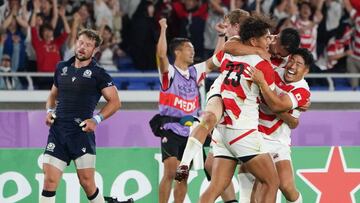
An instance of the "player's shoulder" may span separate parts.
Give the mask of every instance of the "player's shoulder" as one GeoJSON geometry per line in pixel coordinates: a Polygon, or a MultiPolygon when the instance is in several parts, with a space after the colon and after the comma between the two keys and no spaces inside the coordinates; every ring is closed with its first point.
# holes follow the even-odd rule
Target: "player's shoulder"
{"type": "Polygon", "coordinates": [[[255,67],[260,66],[264,66],[271,67],[271,64],[267,61],[262,58],[258,55],[244,55],[246,56],[242,56],[245,61],[251,66],[255,67]]]}
{"type": "Polygon", "coordinates": [[[304,79],[302,79],[296,82],[292,82],[294,83],[290,84],[294,86],[294,89],[298,89],[301,88],[307,91],[311,91],[310,90],[309,86],[306,80],[304,79]]]}
{"type": "Polygon", "coordinates": [[[70,67],[75,61],[75,57],[73,57],[67,60],[61,61],[57,63],[56,69],[58,70],[62,69],[61,70],[67,67],[70,67]]]}

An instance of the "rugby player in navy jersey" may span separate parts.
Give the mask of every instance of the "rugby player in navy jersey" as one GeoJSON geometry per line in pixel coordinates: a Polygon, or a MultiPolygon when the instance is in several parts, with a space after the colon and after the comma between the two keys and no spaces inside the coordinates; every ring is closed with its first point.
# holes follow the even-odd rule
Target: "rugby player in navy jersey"
{"type": "Polygon", "coordinates": [[[98,188],[96,187],[94,178],[96,153],[95,148],[95,136],[94,132],[99,123],[111,116],[119,109],[121,105],[116,87],[114,85],[111,77],[96,62],[92,57],[101,43],[101,39],[96,31],[88,29],[83,29],[77,35],[77,40],[75,46],[75,56],[67,61],[60,62],[57,66],[54,77],[54,83],[52,87],[48,98],[46,104],[47,111],[46,122],[50,127],[48,139],[44,154],[43,166],[44,176],[44,184],[42,194],[40,199],[40,203],[55,203],[55,198],[56,190],[64,170],[72,159],[75,164],[80,184],[84,190],[88,198],[90,203],[103,203],[104,199],[98,188]],[[106,104],[99,113],[93,116],[95,108],[101,96],[105,98],[106,104]]]}

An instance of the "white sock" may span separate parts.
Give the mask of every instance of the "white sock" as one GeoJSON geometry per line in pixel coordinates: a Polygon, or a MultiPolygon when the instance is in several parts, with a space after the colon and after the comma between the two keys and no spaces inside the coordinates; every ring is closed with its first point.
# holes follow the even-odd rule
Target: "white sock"
{"type": "Polygon", "coordinates": [[[255,177],[250,173],[240,173],[238,174],[239,186],[239,202],[244,203],[250,203],[252,191],[255,179],[255,177]]]}
{"type": "Polygon", "coordinates": [[[92,199],[88,201],[91,203],[105,203],[104,197],[103,196],[97,187],[97,190],[94,195],[96,194],[96,196],[92,199]]]}
{"type": "Polygon", "coordinates": [[[189,166],[191,162],[197,153],[201,151],[202,149],[202,145],[200,141],[193,137],[189,137],[187,142],[186,147],[184,151],[180,165],[185,165],[189,166]]]}
{"type": "Polygon", "coordinates": [[[299,191],[299,195],[298,199],[292,202],[291,201],[287,201],[287,203],[302,203],[303,201],[301,193],[299,191]]]}
{"type": "Polygon", "coordinates": [[[55,196],[49,197],[41,196],[40,199],[39,203],[55,203],[55,196]]]}

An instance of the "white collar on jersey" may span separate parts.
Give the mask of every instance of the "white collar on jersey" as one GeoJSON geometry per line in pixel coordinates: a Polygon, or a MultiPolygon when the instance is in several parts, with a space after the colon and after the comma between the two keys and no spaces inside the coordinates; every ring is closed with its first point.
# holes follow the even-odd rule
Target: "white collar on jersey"
{"type": "Polygon", "coordinates": [[[185,70],[183,70],[174,65],[174,67],[178,70],[180,74],[184,76],[186,79],[189,79],[190,77],[189,69],[185,70]]]}
{"type": "Polygon", "coordinates": [[[239,35],[235,35],[233,36],[228,38],[228,40],[235,39],[240,39],[240,36],[239,35]]]}

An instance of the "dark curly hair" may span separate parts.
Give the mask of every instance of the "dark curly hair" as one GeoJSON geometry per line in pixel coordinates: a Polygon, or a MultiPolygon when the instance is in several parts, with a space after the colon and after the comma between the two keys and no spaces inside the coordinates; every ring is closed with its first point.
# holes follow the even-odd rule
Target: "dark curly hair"
{"type": "Polygon", "coordinates": [[[245,42],[249,40],[254,37],[255,38],[259,38],[267,33],[268,31],[269,30],[273,28],[273,22],[268,18],[264,16],[258,15],[254,15],[245,19],[240,28],[240,37],[243,42],[245,42]]]}
{"type": "Polygon", "coordinates": [[[312,54],[308,49],[304,48],[299,48],[295,49],[292,53],[292,55],[298,55],[302,57],[304,61],[304,64],[306,68],[310,68],[313,64],[314,63],[314,59],[312,54]]]}

